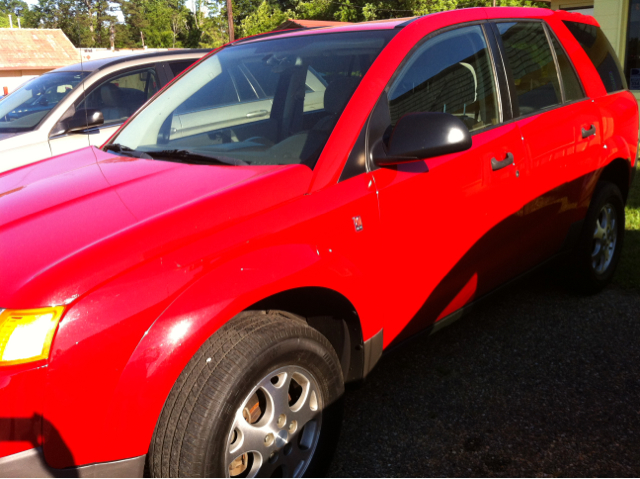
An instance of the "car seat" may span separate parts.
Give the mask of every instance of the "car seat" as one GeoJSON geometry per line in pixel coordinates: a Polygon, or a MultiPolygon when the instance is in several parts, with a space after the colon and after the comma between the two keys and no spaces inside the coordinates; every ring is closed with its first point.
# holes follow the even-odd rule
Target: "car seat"
{"type": "Polygon", "coordinates": [[[111,83],[108,83],[100,87],[100,95],[101,105],[100,109],[102,112],[105,122],[120,120],[126,119],[129,115],[128,108],[125,107],[126,103],[120,91],[119,87],[111,83]]]}

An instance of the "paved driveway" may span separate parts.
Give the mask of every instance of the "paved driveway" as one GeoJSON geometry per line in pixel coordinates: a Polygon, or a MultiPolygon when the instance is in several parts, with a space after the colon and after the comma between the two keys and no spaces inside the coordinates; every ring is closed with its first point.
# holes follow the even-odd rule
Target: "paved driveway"
{"type": "Polygon", "coordinates": [[[329,473],[334,476],[640,476],[640,294],[613,286],[598,295],[585,298],[566,293],[552,269],[514,285],[461,320],[433,336],[423,337],[384,357],[362,387],[347,393],[344,427],[337,455],[329,473]]]}

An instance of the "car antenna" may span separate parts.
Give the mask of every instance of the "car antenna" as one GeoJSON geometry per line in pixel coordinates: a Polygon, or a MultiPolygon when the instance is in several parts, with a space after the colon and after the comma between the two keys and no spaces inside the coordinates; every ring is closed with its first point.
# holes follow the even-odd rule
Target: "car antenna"
{"type": "MultiPolygon", "coordinates": [[[[83,100],[81,104],[84,105],[85,119],[85,124],[88,128],[88,116],[86,100],[86,91],[84,83],[85,79],[84,73],[83,58],[81,46],[79,46],[78,49],[80,56],[81,70],[81,74],[82,96],[83,100]]],[[[94,156],[97,162],[97,158],[94,151],[91,150],[94,156]]],[[[88,143],[90,147],[91,145],[90,139],[88,143]]],[[[78,24],[76,24],[76,28],[79,29],[78,24]]],[[[78,31],[78,39],[80,37],[78,31]]],[[[88,140],[88,134],[87,137],[88,140]]]]}

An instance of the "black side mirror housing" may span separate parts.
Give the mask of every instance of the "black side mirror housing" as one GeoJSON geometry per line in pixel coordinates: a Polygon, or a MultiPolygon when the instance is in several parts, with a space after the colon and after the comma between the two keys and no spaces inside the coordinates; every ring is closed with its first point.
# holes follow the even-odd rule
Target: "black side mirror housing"
{"type": "Polygon", "coordinates": [[[104,121],[103,113],[99,110],[93,109],[77,110],[74,115],[69,120],[69,127],[67,132],[71,133],[84,130],[102,125],[104,121]]]}
{"type": "Polygon", "coordinates": [[[381,139],[374,146],[372,152],[372,159],[377,166],[385,166],[416,161],[432,157],[468,150],[472,145],[472,138],[466,125],[459,118],[447,113],[425,112],[407,114],[400,119],[391,134],[386,147],[381,139]]]}
{"type": "Polygon", "coordinates": [[[103,113],[99,110],[93,109],[82,109],[76,111],[73,116],[70,117],[59,122],[52,131],[51,136],[69,133],[79,132],[102,125],[104,121],[103,113]]]}

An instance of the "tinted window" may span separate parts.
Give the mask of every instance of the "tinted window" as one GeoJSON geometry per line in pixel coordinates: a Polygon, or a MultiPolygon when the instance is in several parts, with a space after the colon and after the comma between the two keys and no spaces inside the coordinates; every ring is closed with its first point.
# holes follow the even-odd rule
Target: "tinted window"
{"type": "Polygon", "coordinates": [[[275,91],[277,87],[279,76],[278,72],[274,71],[266,62],[258,61],[248,61],[244,63],[244,67],[247,71],[247,75],[256,86],[262,90],[264,96],[272,98],[275,94],[275,91]],[[261,80],[258,82],[257,77],[261,80]]]}
{"type": "Polygon", "coordinates": [[[628,80],[630,90],[640,90],[640,0],[630,0],[629,5],[629,22],[627,30],[626,65],[625,66],[626,77],[628,80]]]}
{"type": "Polygon", "coordinates": [[[154,67],[131,71],[109,79],[105,82],[95,87],[77,109],[87,108],[100,110],[103,114],[105,124],[123,121],[130,116],[158,91],[159,85],[154,67]]]}
{"type": "Polygon", "coordinates": [[[583,48],[596,68],[607,91],[612,92],[622,90],[627,88],[620,65],[613,49],[601,29],[595,26],[574,22],[564,21],[565,24],[583,48]]]}
{"type": "Polygon", "coordinates": [[[185,60],[187,61],[182,61],[170,62],[169,64],[171,69],[174,76],[178,75],[193,63],[197,60],[185,60]]]}
{"type": "Polygon", "coordinates": [[[552,34],[552,41],[555,51],[563,82],[565,100],[567,102],[581,99],[585,97],[581,84],[575,71],[566,53],[556,38],[552,34]]]}
{"type": "Polygon", "coordinates": [[[482,28],[478,26],[470,26],[443,33],[427,41],[414,53],[393,84],[389,92],[389,105],[393,125],[405,114],[413,112],[443,112],[452,114],[462,119],[470,130],[476,130],[499,122],[499,116],[493,70],[482,28]]]}
{"type": "Polygon", "coordinates": [[[193,96],[180,105],[176,111],[178,113],[196,111],[234,104],[239,102],[238,92],[234,83],[231,79],[230,70],[223,72],[207,83],[193,96]]]}
{"type": "Polygon", "coordinates": [[[497,23],[506,56],[505,60],[513,78],[517,99],[516,104],[519,108],[520,115],[526,115],[561,103],[561,94],[558,76],[552,52],[550,47],[542,24],[538,22],[514,22],[512,23],[497,23]]]}

